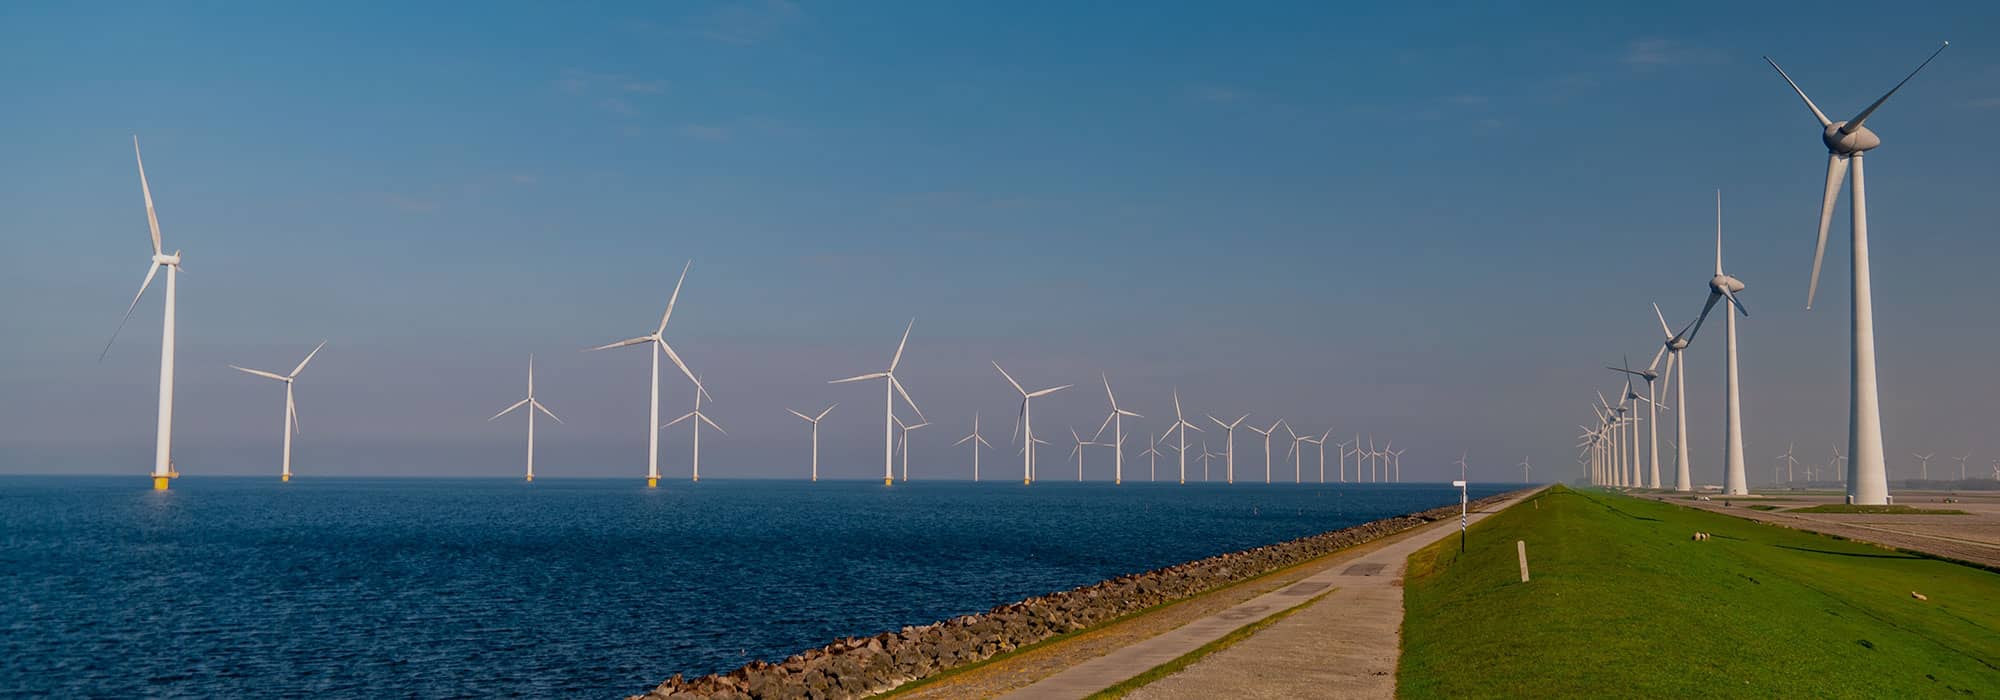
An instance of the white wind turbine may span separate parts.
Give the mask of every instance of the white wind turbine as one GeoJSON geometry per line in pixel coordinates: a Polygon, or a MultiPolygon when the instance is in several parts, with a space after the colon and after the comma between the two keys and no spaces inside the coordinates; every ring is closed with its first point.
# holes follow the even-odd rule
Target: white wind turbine
{"type": "Polygon", "coordinates": [[[894,419],[895,425],[900,428],[902,432],[900,437],[899,446],[902,462],[902,472],[901,481],[906,483],[908,479],[909,449],[908,441],[910,432],[928,425],[928,421],[915,424],[905,424],[899,419],[894,419]]]}
{"type": "Polygon", "coordinates": [[[1883,505],[1888,503],[1888,483],[1882,436],[1876,369],[1863,155],[1881,144],[1880,137],[1864,126],[1867,118],[1950,44],[1946,42],[1904,79],[1849,121],[1832,122],[1775,62],[1765,58],[1796,91],[1823,129],[1820,139],[1829,151],[1807,307],[1812,306],[1832,215],[1846,171],[1852,167],[1851,198],[1851,378],[1849,451],[1853,459],[1846,500],[1856,505],[1883,505]]]}
{"type": "MultiPolygon", "coordinates": [[[[1202,431],[1200,428],[1184,419],[1176,388],[1173,393],[1173,401],[1175,409],[1175,419],[1162,438],[1175,436],[1178,432],[1179,445],[1177,450],[1179,465],[1179,483],[1185,485],[1187,478],[1187,441],[1186,430],[1202,431]]],[[[1208,478],[1204,474],[1204,482],[1208,478]]]]}
{"type": "Polygon", "coordinates": [[[1263,437],[1266,484],[1270,484],[1272,476],[1271,467],[1272,456],[1271,443],[1272,437],[1276,429],[1281,425],[1285,425],[1284,420],[1280,419],[1269,427],[1261,429],[1253,425],[1249,429],[1263,437]]]}
{"type": "Polygon", "coordinates": [[[134,135],[135,160],[138,165],[153,251],[142,285],[100,355],[100,364],[160,268],[167,268],[162,331],[162,342],[159,381],[155,460],[152,476],[154,490],[167,490],[170,479],[178,476],[171,457],[174,384],[174,356],[176,333],[176,304],[177,276],[181,261],[181,250],[168,255],[163,252],[161,233],[138,145],[138,140],[134,135]]]}
{"type": "Polygon", "coordinates": [[[1523,467],[1523,483],[1530,483],[1530,473],[1532,468],[1529,460],[1525,455],[1523,460],[1518,466],[1523,467]]]}
{"type": "MultiPolygon", "coordinates": [[[[1244,415],[1233,422],[1226,423],[1216,418],[1212,414],[1207,416],[1214,422],[1225,430],[1225,450],[1224,454],[1226,469],[1226,483],[1234,484],[1233,448],[1233,431],[1246,420],[1249,414],[1244,415]]],[[[1208,479],[1205,474],[1204,480],[1208,479]]],[[[1253,425],[1252,430],[1256,430],[1253,425]]]]}
{"type": "MultiPolygon", "coordinates": [[[[1369,447],[1365,455],[1368,457],[1370,469],[1370,483],[1375,483],[1380,481],[1377,469],[1377,459],[1379,455],[1375,447],[1372,435],[1368,439],[1369,447]]],[[[1357,467],[1357,477],[1358,475],[1358,465],[1357,467]]]]}
{"type": "Polygon", "coordinates": [[[1024,484],[1031,484],[1036,474],[1034,462],[1035,451],[1032,447],[1035,441],[1031,421],[1032,415],[1031,411],[1032,399],[1048,395],[1069,388],[1073,385],[1063,385],[1039,390],[1031,392],[1025,389],[998,365],[996,360],[993,365],[1022,397],[1021,409],[1017,417],[1017,433],[1024,436],[1024,484]]]}
{"type": "Polygon", "coordinates": [[[975,483],[980,481],[980,471],[979,448],[981,444],[990,449],[994,447],[980,436],[979,416],[976,412],[972,433],[953,444],[955,446],[962,445],[968,442],[973,442],[973,479],[975,483]]]}
{"type": "Polygon", "coordinates": [[[1400,470],[1400,457],[1407,450],[1386,450],[1393,465],[1394,469],[1394,483],[1401,483],[1400,470]]]}
{"type": "MultiPolygon", "coordinates": [[[[1920,478],[1927,481],[1928,479],[1928,462],[1934,455],[1934,453],[1918,454],[1912,452],[1912,456],[1919,460],[1921,464],[1920,469],[1920,478]]],[[[1963,462],[1961,462],[1961,468],[1963,474],[1964,467],[1963,462]]]]}
{"type": "MultiPolygon", "coordinates": [[[[528,427],[526,469],[525,481],[532,482],[534,478],[534,454],[535,412],[538,410],[560,424],[561,420],[535,398],[533,356],[531,353],[528,371],[528,385],[526,397],[489,418],[489,422],[496,420],[519,408],[527,407],[528,427]]],[[[288,411],[290,403],[288,380],[288,411]]],[[[300,369],[305,365],[302,361],[300,369]]],[[[296,369],[292,375],[298,374],[296,369]]]]}
{"type": "Polygon", "coordinates": [[[820,423],[837,405],[837,401],[815,416],[809,416],[795,410],[787,409],[790,413],[810,423],[811,441],[811,481],[816,482],[818,474],[817,466],[818,446],[818,432],[820,423]]]}
{"type": "Polygon", "coordinates": [[[1144,417],[1139,414],[1120,408],[1117,404],[1106,374],[1102,376],[1111,410],[1097,434],[1093,435],[1093,441],[1101,437],[1107,427],[1112,427],[1114,439],[1112,446],[1114,451],[1114,484],[1122,484],[1122,456],[1125,437],[1122,428],[1122,417],[1144,417]]]}
{"type": "Polygon", "coordinates": [[[1157,482],[1157,469],[1156,462],[1157,458],[1160,454],[1155,447],[1157,436],[1149,436],[1149,438],[1154,438],[1154,440],[1149,440],[1147,449],[1140,455],[1148,457],[1149,467],[1149,482],[1157,482]]]}
{"type": "Polygon", "coordinates": [[[289,482],[291,475],[291,453],[292,437],[298,430],[293,391],[293,385],[296,377],[325,344],[324,339],[288,375],[280,375],[270,372],[246,368],[234,365],[228,366],[243,372],[283,382],[286,388],[284,415],[281,482],[289,482]]]}
{"type": "Polygon", "coordinates": [[[1650,453],[1650,462],[1648,488],[1656,490],[1661,488],[1660,471],[1660,439],[1657,423],[1658,395],[1656,391],[1655,382],[1663,376],[1656,371],[1662,358],[1667,353],[1667,345],[1662,345],[1644,371],[1635,371],[1626,366],[1613,368],[1607,365],[1607,369],[1639,377],[1645,381],[1648,392],[1644,398],[1648,406],[1647,426],[1650,432],[1648,445],[1650,453]]]}
{"type": "MultiPolygon", "coordinates": [[[[1749,495],[1745,469],[1737,348],[1737,315],[1747,317],[1748,313],[1735,295],[1746,287],[1741,280],[1723,272],[1722,261],[1721,195],[1718,189],[1716,195],[1717,214],[1715,272],[1709,283],[1710,293],[1701,314],[1696,320],[1689,335],[1690,342],[1701,327],[1710,311],[1719,300],[1725,300],[1739,313],[1731,314],[1725,310],[1726,415],[1724,495],[1749,495]]],[[[1879,443],[1876,454],[1880,458],[1879,443]]]]}
{"type": "Polygon", "coordinates": [[[1083,462],[1084,454],[1082,448],[1086,446],[1092,446],[1101,444],[1096,442],[1083,440],[1073,427],[1071,428],[1074,444],[1071,454],[1076,457],[1077,463],[1077,482],[1083,481],[1083,462]]]}
{"type": "Polygon", "coordinates": [[[693,444],[692,481],[698,482],[700,475],[701,424],[705,424],[726,435],[726,432],[701,411],[701,404],[704,398],[713,402],[713,397],[708,394],[702,382],[698,377],[694,379],[696,395],[693,410],[661,426],[662,429],[692,418],[693,444]]]}
{"type": "Polygon", "coordinates": [[[1203,483],[1210,480],[1209,473],[1210,461],[1214,458],[1220,456],[1212,453],[1208,450],[1205,441],[1201,445],[1201,449],[1202,453],[1200,457],[1202,462],[1203,474],[1203,483]]]}
{"type": "Polygon", "coordinates": [[[1676,437],[1673,442],[1676,458],[1674,490],[1678,492],[1692,492],[1691,471],[1689,461],[1687,431],[1687,406],[1685,390],[1685,374],[1686,362],[1682,356],[1691,343],[1689,339],[1670,330],[1656,302],[1653,307],[1664,335],[1663,348],[1667,355],[1666,375],[1668,384],[1673,386],[1675,393],[1674,405],[1679,407],[1676,417],[1676,437]]]}
{"type": "Polygon", "coordinates": [[[1969,460],[1970,452],[1968,452],[1964,455],[1956,460],[1961,464],[1961,472],[1964,473],[1966,468],[1966,462],[1969,460]]]}
{"type": "Polygon", "coordinates": [[[1779,459],[1786,463],[1786,484],[1794,483],[1794,469],[1799,461],[1794,457],[1795,443],[1790,443],[1786,452],[1779,456],[1779,459]]]}
{"type": "MultiPolygon", "coordinates": [[[[1344,483],[1347,481],[1345,477],[1345,465],[1346,459],[1349,455],[1349,445],[1358,445],[1359,441],[1358,436],[1352,440],[1336,443],[1338,462],[1338,478],[1339,482],[1344,483]]],[[[1357,454],[1357,477],[1356,481],[1359,481],[1358,474],[1359,459],[1357,454]]]]}
{"type": "Polygon", "coordinates": [[[1455,463],[1456,465],[1461,467],[1461,480],[1466,480],[1468,470],[1467,459],[1468,453],[1462,452],[1461,456],[1455,463]]]}
{"type": "Polygon", "coordinates": [[[880,379],[885,379],[884,486],[893,485],[894,475],[893,469],[895,445],[894,429],[896,422],[894,408],[896,396],[901,395],[904,401],[916,412],[919,420],[925,417],[907,393],[894,374],[914,324],[912,318],[894,354],[887,370],[865,374],[828,382],[834,384],[880,379]]]}
{"type": "Polygon", "coordinates": [[[1330,427],[1324,434],[1312,442],[1318,447],[1319,467],[1319,480],[1322,484],[1326,483],[1324,472],[1324,464],[1325,448],[1330,441],[1331,432],[1333,428],[1330,427]]]}
{"type": "Polygon", "coordinates": [[[1302,444],[1311,442],[1313,437],[1309,435],[1298,435],[1288,424],[1286,427],[1291,440],[1289,455],[1293,457],[1295,469],[1295,484],[1302,484],[1302,444]]]}
{"type": "Polygon", "coordinates": [[[659,351],[649,353],[651,364],[647,481],[648,488],[656,488],[659,478],[658,462],[659,400],[659,355],[665,353],[690,381],[698,382],[692,372],[664,339],[663,333],[677,302],[677,297],[691,265],[691,259],[685,266],[676,284],[660,323],[653,334],[628,339],[592,348],[585,351],[597,351],[646,343],[659,351]]]}

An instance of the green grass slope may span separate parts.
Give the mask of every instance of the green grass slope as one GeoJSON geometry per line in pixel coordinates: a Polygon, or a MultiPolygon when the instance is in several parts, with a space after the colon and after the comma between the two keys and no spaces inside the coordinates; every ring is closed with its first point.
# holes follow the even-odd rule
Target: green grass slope
{"type": "Polygon", "coordinates": [[[1410,557],[1397,694],[1412,698],[1523,697],[1829,698],[2000,697],[2000,573],[1648,500],[1558,488],[1474,525],[1465,554],[1453,536],[1410,557]],[[1515,541],[1526,540],[1533,581],[1519,582],[1515,541]],[[1692,541],[1695,531],[1712,533],[1712,540],[1692,541]]]}

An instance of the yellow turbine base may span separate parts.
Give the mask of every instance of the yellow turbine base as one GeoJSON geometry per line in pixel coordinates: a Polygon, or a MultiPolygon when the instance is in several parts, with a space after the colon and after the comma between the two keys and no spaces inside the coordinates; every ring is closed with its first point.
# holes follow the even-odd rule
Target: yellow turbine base
{"type": "Polygon", "coordinates": [[[525,480],[525,481],[530,483],[534,480],[534,476],[531,474],[527,474],[525,480]]]}
{"type": "Polygon", "coordinates": [[[1031,484],[1031,480],[1027,479],[1024,479],[1023,484],[1027,485],[1031,484]]]}
{"type": "Polygon", "coordinates": [[[290,478],[290,474],[281,474],[281,482],[289,482],[290,478]]]}
{"type": "Polygon", "coordinates": [[[153,478],[153,490],[168,490],[169,486],[169,478],[167,477],[157,476],[153,478]]]}
{"type": "Polygon", "coordinates": [[[699,480],[699,476],[697,476],[699,475],[693,476],[692,481],[694,482],[698,482],[699,480]]]}
{"type": "Polygon", "coordinates": [[[655,477],[649,477],[647,480],[647,488],[657,488],[658,479],[655,477]]]}
{"type": "Polygon", "coordinates": [[[893,486],[893,479],[885,477],[884,484],[886,486],[893,486]]]}

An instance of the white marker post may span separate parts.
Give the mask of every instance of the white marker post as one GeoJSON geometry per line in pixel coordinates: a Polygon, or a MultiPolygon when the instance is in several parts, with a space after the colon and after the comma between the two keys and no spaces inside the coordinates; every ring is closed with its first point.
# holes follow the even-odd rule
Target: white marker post
{"type": "Polygon", "coordinates": [[[1466,493],[1467,482],[1463,480],[1452,481],[1452,485],[1461,489],[1461,552],[1465,552],[1466,542],[1467,516],[1467,506],[1468,502],[1466,493]]]}

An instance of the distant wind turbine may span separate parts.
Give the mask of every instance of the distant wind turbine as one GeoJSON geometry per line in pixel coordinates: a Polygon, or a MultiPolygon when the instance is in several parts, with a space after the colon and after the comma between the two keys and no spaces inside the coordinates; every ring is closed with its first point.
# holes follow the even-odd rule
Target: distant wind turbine
{"type": "Polygon", "coordinates": [[[914,323],[912,318],[886,370],[842,379],[832,380],[830,384],[846,383],[885,378],[884,486],[893,485],[894,475],[893,470],[895,446],[894,428],[896,419],[894,411],[895,399],[899,394],[921,420],[924,416],[894,374],[904,350],[914,323]]]}
{"type": "Polygon", "coordinates": [[[1522,467],[1523,471],[1523,483],[1531,483],[1530,474],[1532,468],[1528,457],[1524,456],[1523,460],[1518,466],[1522,467]]]}
{"type": "MultiPolygon", "coordinates": [[[[1920,478],[1924,480],[1928,480],[1928,462],[1934,455],[1934,453],[1918,454],[1912,452],[1912,456],[1920,460],[1921,465],[1920,470],[1920,478]]],[[[1964,467],[1963,462],[1961,462],[1961,468],[1963,473],[1964,467]]]]}
{"type": "Polygon", "coordinates": [[[1271,442],[1273,434],[1278,427],[1285,424],[1282,418],[1267,428],[1259,428],[1253,425],[1249,428],[1254,432],[1263,437],[1266,484],[1270,484],[1272,475],[1271,470],[1272,455],[1271,442]]]}
{"type": "Polygon", "coordinates": [[[1030,484],[1036,475],[1034,461],[1035,450],[1031,449],[1034,441],[1031,418],[1032,399],[1048,395],[1070,387],[1073,385],[1062,385],[1030,392],[1024,388],[995,361],[993,365],[1022,397],[1021,408],[1017,416],[1017,433],[1024,436],[1024,484],[1030,484]]]}
{"type": "Polygon", "coordinates": [[[1127,416],[1134,417],[1143,417],[1139,414],[1119,407],[1108,381],[1108,375],[1101,374],[1109,402],[1110,412],[1092,440],[1099,439],[1107,427],[1112,428],[1114,441],[1111,446],[1114,452],[1114,484],[1122,484],[1122,460],[1125,438],[1122,428],[1122,418],[1127,416]]]}
{"type": "Polygon", "coordinates": [[[1203,474],[1202,478],[1204,483],[1210,480],[1209,472],[1210,462],[1213,458],[1220,456],[1212,453],[1207,449],[1205,441],[1201,445],[1202,453],[1200,457],[1202,462],[1203,474]]]}
{"type": "MultiPolygon", "coordinates": [[[[1177,451],[1179,464],[1179,483],[1185,485],[1187,478],[1187,430],[1202,431],[1199,427],[1185,420],[1176,387],[1173,393],[1173,401],[1175,409],[1175,419],[1162,437],[1170,437],[1178,434],[1179,444],[1177,451]]],[[[1206,473],[1203,481],[1207,480],[1206,473]]]]}
{"type": "Polygon", "coordinates": [[[1148,436],[1155,440],[1149,440],[1147,449],[1140,455],[1148,457],[1149,467],[1149,482],[1157,482],[1157,469],[1156,462],[1157,458],[1160,454],[1155,447],[1155,441],[1158,436],[1148,436]]]}
{"type": "MultiPolygon", "coordinates": [[[[489,418],[489,423],[519,408],[527,407],[528,425],[526,472],[526,482],[532,482],[534,478],[534,456],[535,412],[539,411],[560,424],[562,421],[536,399],[534,388],[534,374],[533,357],[531,354],[528,370],[528,385],[526,397],[489,418]]],[[[288,395],[288,411],[290,401],[288,395]]],[[[303,368],[304,362],[299,367],[303,368]]],[[[293,374],[298,374],[296,369],[293,374]]]]}
{"type": "Polygon", "coordinates": [[[1299,435],[1288,425],[1286,426],[1291,443],[1288,455],[1293,457],[1295,469],[1295,484],[1302,484],[1302,444],[1309,443],[1313,437],[1309,435],[1299,435]]]}
{"type": "Polygon", "coordinates": [[[1084,455],[1082,447],[1101,444],[1095,442],[1082,439],[1073,426],[1071,430],[1074,442],[1075,443],[1072,450],[1071,455],[1075,456],[1077,461],[1077,482],[1083,481],[1083,461],[1084,455]]]}
{"type": "Polygon", "coordinates": [[[662,429],[692,418],[693,444],[692,481],[699,482],[700,470],[701,424],[705,424],[726,435],[726,432],[701,411],[701,405],[704,398],[713,402],[713,398],[708,393],[698,376],[695,380],[696,396],[693,410],[661,426],[662,429]]]}
{"type": "Polygon", "coordinates": [[[655,488],[659,480],[658,459],[659,399],[659,356],[662,352],[679,368],[690,381],[698,383],[694,374],[664,339],[663,334],[677,301],[678,294],[691,266],[691,259],[684,268],[676,284],[660,323],[653,334],[622,340],[589,349],[585,351],[597,351],[646,343],[660,352],[649,353],[651,364],[647,487],[655,488]]]}
{"type": "Polygon", "coordinates": [[[1400,470],[1400,457],[1407,449],[1401,450],[1387,450],[1389,457],[1394,468],[1394,483],[1401,483],[1400,470]]]}
{"type": "Polygon", "coordinates": [[[1689,335],[1690,342],[1718,300],[1725,300],[1738,313],[1732,314],[1725,309],[1726,414],[1724,495],[1748,495],[1747,476],[1745,471],[1737,344],[1737,315],[1749,316],[1735,294],[1746,288],[1743,282],[1723,271],[1722,258],[1721,195],[1718,189],[1716,195],[1717,214],[1716,247],[1714,274],[1709,282],[1710,294],[1689,335]]]}
{"type": "Polygon", "coordinates": [[[979,416],[976,412],[972,433],[958,441],[954,446],[962,445],[968,442],[973,442],[973,480],[976,484],[980,480],[980,471],[979,448],[981,444],[990,449],[994,447],[980,435],[979,416]]]}
{"type": "Polygon", "coordinates": [[[179,476],[171,458],[175,350],[177,273],[181,266],[181,250],[168,255],[163,252],[161,233],[136,134],[133,141],[151,238],[152,254],[142,285],[100,355],[98,362],[102,362],[160,268],[167,268],[163,317],[156,434],[155,464],[152,473],[153,489],[167,490],[170,478],[179,476]]]}
{"type": "MultiPolygon", "coordinates": [[[[1358,435],[1356,438],[1348,441],[1344,441],[1336,444],[1338,451],[1337,455],[1338,459],[1338,481],[1344,483],[1347,481],[1345,477],[1345,465],[1346,459],[1349,454],[1349,445],[1358,445],[1358,435]]],[[[1359,481],[1358,474],[1359,458],[1357,453],[1357,477],[1356,481],[1359,481]]]]}
{"type": "Polygon", "coordinates": [[[786,410],[810,424],[811,444],[811,468],[810,475],[811,481],[816,482],[818,475],[817,463],[818,449],[818,432],[821,421],[838,405],[836,401],[814,417],[791,409],[786,410]]]}
{"type": "Polygon", "coordinates": [[[899,447],[902,461],[902,472],[901,481],[906,483],[909,478],[908,470],[909,464],[909,433],[913,430],[928,426],[928,421],[914,424],[905,424],[899,419],[893,419],[897,427],[902,430],[899,447]]]}
{"type": "Polygon", "coordinates": [[[270,372],[246,368],[234,365],[229,366],[242,372],[279,381],[285,383],[285,396],[281,478],[281,482],[289,482],[291,475],[291,448],[293,435],[298,431],[293,389],[295,379],[327,341],[322,340],[288,375],[280,375],[270,372]]]}
{"type": "Polygon", "coordinates": [[[1874,348],[1874,331],[1863,155],[1881,144],[1880,137],[1863,125],[1870,116],[1950,44],[1945,41],[1932,55],[1889,91],[1848,121],[1832,122],[1772,59],[1765,57],[1803,100],[1823,130],[1821,138],[1829,153],[1807,307],[1812,306],[1832,215],[1846,171],[1852,167],[1851,198],[1851,278],[1852,282],[1850,434],[1848,446],[1854,458],[1852,478],[1848,479],[1847,502],[1858,505],[1883,505],[1888,503],[1888,482],[1882,434],[1874,348]]]}
{"type": "MultiPolygon", "coordinates": [[[[1246,420],[1249,414],[1244,415],[1233,422],[1226,423],[1216,418],[1212,414],[1207,416],[1214,422],[1225,430],[1225,450],[1224,454],[1226,469],[1226,483],[1234,484],[1233,448],[1233,431],[1246,420]]],[[[1256,430],[1253,425],[1252,430],[1256,430]]]]}
{"type": "Polygon", "coordinates": [[[1961,472],[1964,473],[1966,468],[1966,462],[1970,459],[1970,451],[1956,460],[1961,464],[1961,472]]]}

